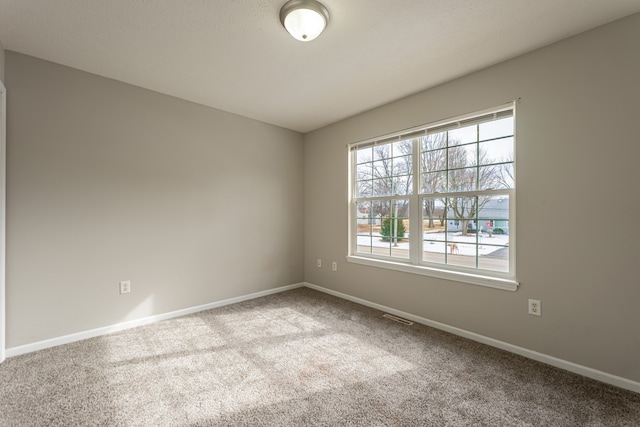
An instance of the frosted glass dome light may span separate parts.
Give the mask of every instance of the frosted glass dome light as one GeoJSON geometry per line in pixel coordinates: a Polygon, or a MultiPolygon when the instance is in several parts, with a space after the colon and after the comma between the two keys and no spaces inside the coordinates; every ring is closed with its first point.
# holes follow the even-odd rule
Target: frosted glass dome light
{"type": "Polygon", "coordinates": [[[280,17],[282,24],[289,33],[296,39],[304,42],[313,40],[321,34],[328,24],[329,18],[329,13],[325,6],[314,0],[290,0],[281,8],[280,17]]]}

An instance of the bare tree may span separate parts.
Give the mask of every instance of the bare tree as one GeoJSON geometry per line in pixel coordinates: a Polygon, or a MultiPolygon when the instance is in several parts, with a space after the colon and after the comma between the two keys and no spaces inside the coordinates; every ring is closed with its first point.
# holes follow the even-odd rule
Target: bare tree
{"type": "MultiPolygon", "coordinates": [[[[357,166],[358,195],[371,196],[387,196],[408,195],[412,193],[412,160],[413,144],[420,144],[421,166],[421,193],[428,194],[475,191],[481,189],[511,188],[513,184],[513,172],[512,159],[504,159],[498,162],[487,157],[487,153],[476,143],[460,145],[460,141],[447,139],[451,137],[446,131],[436,134],[428,135],[373,147],[364,161],[357,166]]],[[[446,198],[428,197],[423,198],[423,206],[429,229],[434,227],[434,218],[439,217],[442,225],[446,217],[460,221],[463,235],[467,235],[470,222],[476,219],[478,212],[491,200],[490,196],[463,196],[446,198]],[[444,212],[436,212],[437,208],[444,212]]],[[[370,215],[374,216],[387,217],[394,215],[401,217],[408,217],[408,203],[404,200],[399,200],[393,203],[385,202],[372,202],[370,215]]]]}
{"type": "MultiPolygon", "coordinates": [[[[466,147],[471,147],[477,151],[475,156],[470,156],[470,151],[464,146],[451,146],[448,151],[449,172],[448,185],[448,191],[473,191],[477,189],[489,189],[504,188],[501,182],[502,178],[503,164],[491,164],[484,150],[474,144],[466,147]]],[[[479,211],[491,200],[491,196],[463,196],[459,197],[450,197],[447,204],[454,218],[460,222],[462,234],[468,235],[470,222],[475,220],[479,211]]]]}
{"type": "MultiPolygon", "coordinates": [[[[356,168],[358,187],[358,195],[375,196],[410,195],[412,191],[412,140],[405,140],[373,147],[370,156],[356,168]]],[[[372,207],[372,214],[388,217],[392,214],[390,205],[386,203],[374,203],[372,207]]],[[[408,216],[408,202],[398,199],[396,216],[403,217],[408,216]]]]}
{"type": "Polygon", "coordinates": [[[513,159],[512,155],[502,159],[502,163],[499,167],[498,175],[499,175],[497,180],[500,188],[513,188],[515,180],[514,178],[513,159]]]}
{"type": "MultiPolygon", "coordinates": [[[[412,164],[413,144],[413,140],[403,140],[393,144],[394,150],[393,167],[392,171],[393,175],[393,195],[408,195],[413,193],[413,168],[412,164]]],[[[397,210],[394,214],[399,218],[408,217],[409,211],[408,201],[402,200],[397,200],[397,210]]]]}
{"type": "MultiPolygon", "coordinates": [[[[446,164],[447,160],[446,149],[446,133],[439,133],[421,137],[418,140],[421,145],[420,150],[421,154],[422,176],[422,192],[431,194],[446,191],[446,164]]],[[[433,198],[424,198],[423,203],[425,215],[428,221],[428,228],[434,228],[434,220],[437,199],[433,198]]]]}

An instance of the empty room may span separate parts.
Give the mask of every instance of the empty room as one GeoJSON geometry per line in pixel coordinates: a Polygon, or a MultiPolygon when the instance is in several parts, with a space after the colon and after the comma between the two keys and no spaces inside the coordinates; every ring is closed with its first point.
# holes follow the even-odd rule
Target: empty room
{"type": "Polygon", "coordinates": [[[199,425],[290,426],[640,426],[640,287],[636,263],[640,262],[640,228],[634,215],[640,212],[640,2],[636,0],[480,0],[274,0],[148,1],[0,0],[0,426],[62,425],[185,426],[199,425]]]}

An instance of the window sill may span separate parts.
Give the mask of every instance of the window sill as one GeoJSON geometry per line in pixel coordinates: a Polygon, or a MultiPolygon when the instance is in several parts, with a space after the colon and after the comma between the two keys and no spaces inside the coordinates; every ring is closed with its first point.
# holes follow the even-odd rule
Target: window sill
{"type": "Polygon", "coordinates": [[[406,264],[400,262],[388,261],[350,255],[346,257],[348,262],[375,267],[388,269],[454,281],[509,291],[517,291],[519,283],[517,281],[503,278],[445,270],[429,267],[406,264]]]}

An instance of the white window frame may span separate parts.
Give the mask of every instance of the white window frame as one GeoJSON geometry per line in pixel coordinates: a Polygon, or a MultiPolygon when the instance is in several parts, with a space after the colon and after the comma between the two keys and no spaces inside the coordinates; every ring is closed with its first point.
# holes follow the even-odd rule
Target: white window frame
{"type": "MultiPolygon", "coordinates": [[[[459,282],[505,290],[516,291],[519,284],[516,279],[516,212],[516,188],[515,177],[517,137],[515,101],[501,106],[397,132],[348,145],[349,167],[349,251],[346,258],[348,262],[375,267],[422,275],[459,282]],[[415,135],[435,129],[458,126],[463,127],[475,119],[491,114],[495,114],[512,109],[514,118],[514,187],[510,189],[490,190],[482,190],[466,192],[436,193],[444,198],[448,196],[457,197],[475,195],[508,194],[509,198],[509,272],[501,272],[460,267],[446,264],[435,266],[431,264],[427,265],[422,261],[423,237],[420,233],[409,233],[410,259],[397,258],[372,254],[364,254],[356,252],[357,233],[356,196],[356,162],[355,149],[368,145],[375,145],[408,139],[415,135]]],[[[422,229],[421,203],[423,198],[431,196],[420,192],[421,181],[420,174],[421,163],[420,144],[414,144],[412,165],[413,189],[411,195],[394,195],[376,198],[386,200],[409,199],[410,230],[422,229]]]]}

